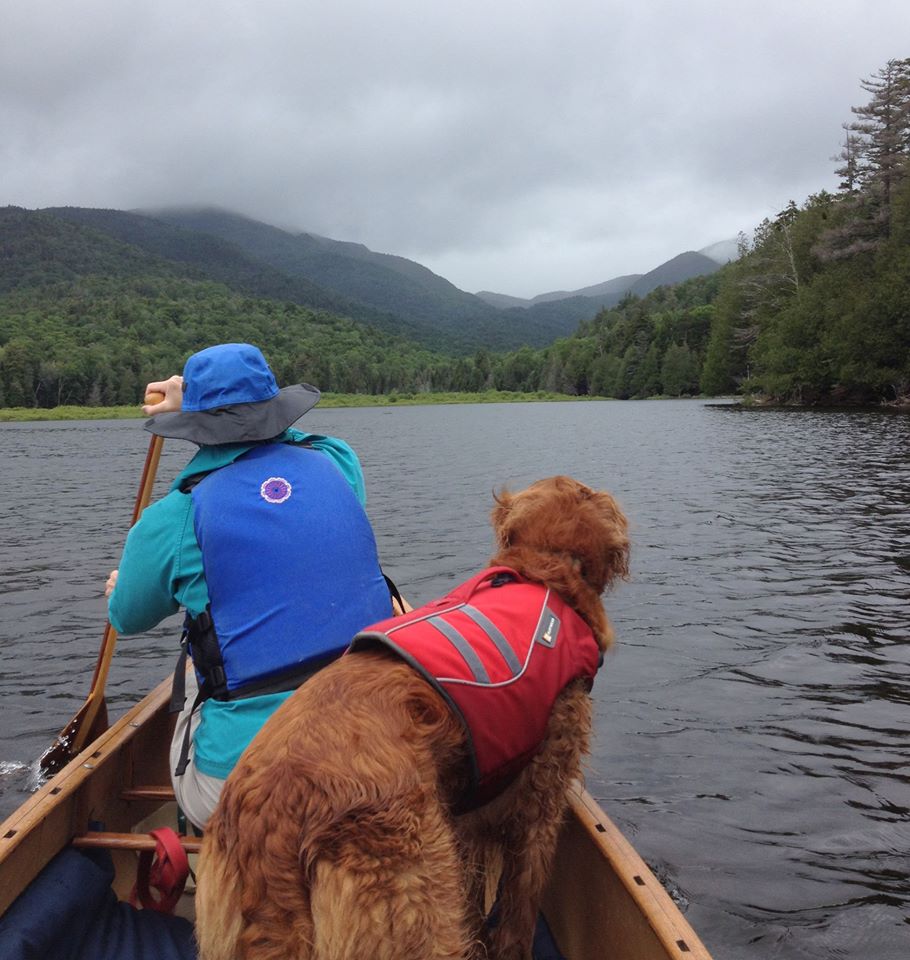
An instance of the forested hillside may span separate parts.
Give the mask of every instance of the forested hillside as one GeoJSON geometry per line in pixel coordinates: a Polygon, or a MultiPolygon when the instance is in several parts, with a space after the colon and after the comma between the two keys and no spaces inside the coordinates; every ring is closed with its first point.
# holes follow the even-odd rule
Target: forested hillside
{"type": "Polygon", "coordinates": [[[377,253],[360,244],[339,241],[306,233],[293,233],[217,209],[152,211],[154,217],[198,233],[224,239],[262,264],[267,264],[290,277],[304,277],[326,289],[337,291],[356,303],[393,314],[409,323],[422,343],[463,354],[478,348],[499,349],[527,345],[540,347],[575,331],[580,321],[589,319],[603,306],[615,306],[627,292],[643,295],[659,286],[715,271],[719,264],[698,253],[683,253],[642,276],[633,276],[625,287],[611,281],[569,296],[536,298],[523,309],[512,309],[509,297],[495,302],[465,292],[421,265],[402,257],[377,253]]]}
{"type": "Polygon", "coordinates": [[[315,310],[290,301],[237,292],[248,283],[255,294],[259,283],[278,282],[268,271],[258,278],[230,247],[199,247],[196,237],[185,238],[185,256],[179,261],[159,257],[148,251],[159,247],[173,256],[175,239],[124,215],[119,228],[148,249],[87,227],[88,217],[76,216],[77,223],[44,213],[10,207],[0,210],[0,406],[49,407],[68,404],[106,405],[135,404],[146,382],[180,370],[188,353],[219,341],[249,340],[262,347],[282,383],[309,381],[326,391],[368,393],[480,390],[493,383],[495,367],[504,361],[481,349],[468,358],[434,352],[411,340],[325,310],[315,310]],[[232,287],[209,279],[213,263],[226,270],[233,263],[232,287]]]}
{"type": "MultiPolygon", "coordinates": [[[[288,275],[268,264],[252,258],[237,246],[216,236],[179,227],[159,219],[117,210],[66,207],[45,209],[32,215],[27,211],[20,211],[20,229],[26,231],[41,220],[42,215],[92,229],[92,235],[70,233],[66,250],[60,251],[66,260],[72,259],[79,247],[86,248],[80,272],[101,276],[116,277],[122,275],[117,263],[104,263],[98,244],[111,238],[171,265],[168,272],[173,275],[212,280],[226,285],[236,292],[253,297],[285,301],[327,311],[362,321],[383,330],[421,341],[425,338],[437,345],[445,345],[445,339],[389,313],[385,313],[345,297],[335,291],[323,288],[307,278],[288,275]],[[95,253],[95,260],[89,263],[86,256],[95,253]]],[[[45,218],[45,233],[51,227],[45,218]]]]}
{"type": "MultiPolygon", "coordinates": [[[[179,226],[200,235],[221,238],[260,263],[266,264],[289,277],[306,279],[322,288],[340,292],[350,300],[404,319],[421,332],[421,341],[450,346],[482,342],[502,347],[522,342],[511,337],[499,311],[416,263],[403,258],[372,252],[362,245],[337,241],[304,233],[296,234],[225,211],[206,209],[151,211],[155,219],[179,226]]],[[[544,343],[550,338],[542,331],[532,342],[544,343]]]]}
{"type": "Polygon", "coordinates": [[[447,353],[464,356],[479,348],[502,350],[526,344],[541,346],[576,329],[579,321],[595,314],[598,302],[582,296],[539,305],[528,311],[501,309],[460,290],[417,263],[401,257],[375,253],[360,245],[304,234],[294,234],[244,217],[218,210],[160,211],[154,216],[136,212],[61,206],[33,212],[9,207],[3,222],[2,245],[13,252],[9,262],[0,261],[0,286],[27,283],[40,285],[60,272],[55,258],[62,256],[67,276],[91,274],[112,277],[135,273],[133,261],[169,263],[168,274],[215,281],[247,296],[290,302],[354,319],[447,353]],[[93,231],[89,237],[73,230],[50,241],[53,219],[93,231]],[[34,233],[41,216],[48,239],[40,256],[35,256],[34,233]],[[77,249],[84,244],[90,250],[86,256],[77,249]],[[18,268],[27,261],[27,277],[18,268]],[[100,245],[102,236],[108,244],[105,252],[100,245]]]}
{"type": "Polygon", "coordinates": [[[791,403],[910,403],[910,60],[892,61],[861,85],[871,99],[853,110],[856,119],[845,126],[846,136],[837,173],[842,178],[837,195],[823,191],[759,224],[752,238],[741,237],[741,257],[712,276],[661,289],[639,300],[630,297],[614,309],[605,310],[571,337],[541,351],[522,350],[508,356],[501,369],[514,371],[510,389],[557,389],[619,397],[740,392],[766,400],[791,403]]]}
{"type": "Polygon", "coordinates": [[[871,99],[853,110],[856,119],[847,125],[838,171],[841,181],[837,195],[820,192],[798,207],[794,204],[759,226],[744,258],[731,267],[717,300],[715,321],[702,380],[703,389],[714,393],[737,386],[777,399],[796,402],[910,400],[910,59],[891,61],[862,85],[871,99]]]}
{"type": "Polygon", "coordinates": [[[550,390],[578,395],[597,395],[623,399],[661,395],[681,396],[698,393],[700,376],[707,349],[715,309],[713,305],[724,272],[696,278],[675,286],[661,287],[642,299],[630,295],[614,309],[601,311],[592,321],[582,323],[578,333],[543,350],[524,348],[506,355],[496,367],[496,387],[509,390],[550,390]]]}
{"type": "Polygon", "coordinates": [[[401,391],[467,389],[457,378],[460,360],[431,353],[413,343],[343,318],[291,304],[243,297],[211,282],[145,277],[134,279],[87,278],[74,283],[22,291],[4,297],[0,319],[0,406],[114,405],[136,403],[146,382],[180,371],[187,354],[213,343],[246,340],[262,346],[281,383],[309,381],[328,391],[374,393],[401,391]]]}

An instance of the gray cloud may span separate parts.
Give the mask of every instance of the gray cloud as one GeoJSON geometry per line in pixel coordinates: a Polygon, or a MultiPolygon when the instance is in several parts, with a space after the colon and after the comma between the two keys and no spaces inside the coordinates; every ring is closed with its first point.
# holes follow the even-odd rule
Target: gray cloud
{"type": "Polygon", "coordinates": [[[78,4],[0,0],[0,202],[33,207],[66,204],[128,208],[183,203],[215,203],[280,225],[310,230],[419,260],[466,290],[485,288],[522,295],[583,286],[623,273],[645,271],[670,256],[752,229],[760,219],[835,182],[832,161],[851,107],[867,99],[858,83],[889,59],[910,53],[894,45],[910,35],[910,7],[902,0],[808,0],[765,3],[645,0],[635,8],[612,0],[431,4],[411,0],[295,2],[83,0],[78,4]]]}

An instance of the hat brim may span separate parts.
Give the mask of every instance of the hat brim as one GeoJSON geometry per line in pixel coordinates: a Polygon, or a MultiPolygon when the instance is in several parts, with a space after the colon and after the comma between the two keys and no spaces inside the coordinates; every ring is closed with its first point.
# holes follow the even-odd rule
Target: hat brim
{"type": "Polygon", "coordinates": [[[315,387],[305,383],[282,388],[274,398],[260,402],[229,405],[208,411],[163,413],[145,422],[145,430],[162,437],[187,440],[204,446],[269,440],[281,434],[316,405],[320,398],[320,391],[315,387]]]}

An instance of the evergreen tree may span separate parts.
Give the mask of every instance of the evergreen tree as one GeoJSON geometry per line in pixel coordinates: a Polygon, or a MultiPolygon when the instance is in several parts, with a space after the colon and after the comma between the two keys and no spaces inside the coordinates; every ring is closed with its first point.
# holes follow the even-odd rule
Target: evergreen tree
{"type": "Polygon", "coordinates": [[[861,85],[871,96],[869,103],[861,107],[854,107],[853,111],[860,119],[850,126],[863,138],[862,151],[865,163],[859,167],[861,189],[877,196],[881,209],[885,236],[890,235],[890,208],[893,189],[907,176],[907,161],[910,150],[910,59],[891,60],[870,79],[861,81],[861,85]]]}
{"type": "Polygon", "coordinates": [[[715,305],[705,357],[700,379],[701,392],[710,395],[718,395],[733,392],[749,375],[747,360],[748,343],[738,335],[738,325],[742,307],[743,289],[738,280],[743,267],[741,262],[728,267],[728,278],[719,291],[715,305]]]}
{"type": "Polygon", "coordinates": [[[671,343],[664,355],[661,366],[661,376],[664,393],[671,396],[691,395],[698,391],[699,371],[697,361],[692,352],[686,344],[671,343]]]}
{"type": "Polygon", "coordinates": [[[862,150],[860,136],[850,128],[850,124],[842,124],[845,136],[841,152],[832,158],[842,164],[834,171],[840,178],[839,190],[847,197],[854,197],[858,191],[860,180],[860,165],[862,161],[862,150]]]}
{"type": "Polygon", "coordinates": [[[817,249],[820,256],[828,260],[841,259],[876,250],[891,235],[893,195],[910,173],[910,59],[892,59],[870,78],[861,81],[861,86],[870,96],[868,103],[851,109],[858,119],[845,126],[846,136],[842,151],[838,158],[843,164],[835,170],[841,178],[842,209],[837,220],[821,238],[817,249]]]}

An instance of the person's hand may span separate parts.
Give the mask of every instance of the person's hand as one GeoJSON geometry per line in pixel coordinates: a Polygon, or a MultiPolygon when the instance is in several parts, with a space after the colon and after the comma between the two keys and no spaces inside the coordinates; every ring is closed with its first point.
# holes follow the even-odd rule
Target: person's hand
{"type": "Polygon", "coordinates": [[[106,582],[105,587],[104,596],[109,599],[116,585],[118,576],[118,570],[114,568],[111,572],[106,582]]]}
{"type": "Polygon", "coordinates": [[[147,383],[145,391],[146,397],[151,393],[158,393],[164,395],[164,400],[155,404],[142,404],[142,412],[147,416],[154,416],[162,413],[179,411],[182,405],[183,393],[183,376],[175,375],[166,380],[147,383]]]}

